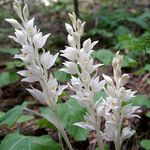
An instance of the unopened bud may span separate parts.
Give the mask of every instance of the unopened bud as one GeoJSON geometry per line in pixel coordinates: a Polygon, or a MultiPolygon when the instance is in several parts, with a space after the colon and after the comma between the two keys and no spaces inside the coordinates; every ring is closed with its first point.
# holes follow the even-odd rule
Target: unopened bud
{"type": "Polygon", "coordinates": [[[25,21],[27,21],[29,17],[29,13],[28,6],[26,4],[23,9],[23,14],[25,21]]]}

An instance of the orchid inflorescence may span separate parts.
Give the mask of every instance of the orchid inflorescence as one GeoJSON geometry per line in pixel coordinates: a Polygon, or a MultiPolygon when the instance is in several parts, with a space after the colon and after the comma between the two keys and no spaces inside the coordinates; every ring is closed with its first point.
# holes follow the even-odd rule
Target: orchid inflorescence
{"type": "Polygon", "coordinates": [[[73,125],[90,130],[89,131],[95,130],[99,149],[104,150],[104,140],[109,141],[113,141],[117,150],[121,150],[121,145],[125,139],[130,138],[135,132],[135,130],[131,130],[130,126],[124,127],[123,120],[135,117],[140,117],[134,113],[139,107],[134,106],[128,101],[134,96],[135,92],[130,90],[126,90],[124,86],[127,82],[129,77],[128,74],[122,74],[121,70],[122,60],[122,56],[117,52],[115,57],[112,62],[114,76],[113,79],[108,76],[103,74],[104,79],[100,81],[100,78],[97,72],[98,68],[103,64],[94,64],[94,59],[90,56],[93,51],[93,47],[99,42],[97,41],[91,42],[91,39],[87,39],[81,45],[81,38],[84,33],[84,29],[85,23],[78,19],[76,17],[75,13],[69,14],[72,25],[68,24],[65,24],[68,35],[68,40],[69,46],[66,46],[65,50],[61,50],[61,55],[67,60],[63,63],[65,67],[61,69],[61,70],[71,75],[71,83],[68,83],[68,85],[60,85],[49,70],[54,64],[59,54],[52,55],[43,48],[50,34],[43,35],[37,28],[34,24],[34,18],[29,20],[29,11],[27,5],[22,8],[20,3],[16,0],[15,0],[13,5],[14,9],[22,22],[22,26],[18,21],[14,19],[6,19],[15,29],[15,36],[8,36],[11,38],[22,46],[21,53],[16,55],[15,54],[15,58],[20,59],[24,62],[26,66],[26,70],[21,71],[17,72],[24,77],[22,80],[23,81],[31,83],[35,82],[39,82],[42,90],[39,90],[33,87],[27,89],[35,99],[37,99],[41,104],[48,105],[55,115],[52,117],[48,116],[48,120],[55,125],[61,135],[64,139],[69,149],[71,150],[73,149],[65,131],[61,121],[59,115],[56,104],[58,100],[58,96],[62,94],[62,93],[68,86],[74,91],[75,95],[72,95],[78,102],[81,106],[85,107],[87,111],[83,122],[78,122],[73,125]],[[106,94],[106,99],[100,99],[96,103],[94,100],[94,94],[103,90],[106,94]],[[105,125],[104,130],[101,126],[102,119],[105,121],[105,125]]]}
{"type": "Polygon", "coordinates": [[[70,143],[59,116],[56,104],[59,96],[67,86],[65,85],[60,86],[57,81],[53,76],[51,72],[50,74],[48,71],[54,64],[58,56],[58,53],[53,56],[54,55],[51,55],[49,51],[45,53],[45,49],[42,47],[45,45],[46,41],[50,34],[42,35],[42,31],[41,33],[34,24],[34,19],[33,17],[30,21],[29,18],[29,11],[27,5],[25,5],[22,11],[21,5],[18,1],[14,1],[13,6],[14,9],[21,20],[22,22],[22,26],[17,20],[13,19],[6,19],[6,21],[10,23],[15,29],[15,36],[8,36],[13,39],[22,46],[21,53],[22,54],[15,55],[15,58],[18,58],[25,62],[26,66],[26,70],[20,71],[17,73],[25,77],[21,80],[23,81],[31,83],[39,81],[42,91],[38,90],[31,86],[32,87],[31,89],[27,89],[35,99],[37,99],[40,103],[48,105],[54,113],[55,114],[53,118],[49,116],[48,120],[55,125],[58,130],[62,135],[68,146],[70,150],[72,150],[72,147],[70,143]],[[42,49],[42,53],[40,55],[40,49],[42,49]]]}

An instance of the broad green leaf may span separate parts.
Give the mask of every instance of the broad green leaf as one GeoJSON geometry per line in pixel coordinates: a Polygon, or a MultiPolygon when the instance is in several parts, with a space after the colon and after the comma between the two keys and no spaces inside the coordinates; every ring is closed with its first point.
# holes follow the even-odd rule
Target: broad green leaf
{"type": "Polygon", "coordinates": [[[4,116],[0,118],[0,125],[5,124],[7,124],[9,126],[13,126],[22,114],[23,113],[23,109],[26,107],[27,103],[26,102],[21,105],[16,106],[8,111],[6,112],[4,116]]]}
{"type": "MultiPolygon", "coordinates": [[[[75,139],[79,141],[84,140],[87,138],[87,132],[86,130],[81,128],[74,125],[72,125],[76,122],[78,122],[83,121],[83,120],[85,113],[85,109],[84,109],[79,105],[75,99],[71,98],[67,101],[68,102],[58,104],[58,108],[60,116],[61,119],[65,128],[75,139]]],[[[41,112],[44,116],[46,114],[50,116],[54,116],[53,115],[52,111],[48,108],[43,108],[42,107],[41,112]]]]}
{"type": "Polygon", "coordinates": [[[18,133],[15,133],[7,135],[1,143],[0,148],[2,150],[61,150],[60,145],[53,140],[48,136],[38,136],[40,137],[28,136],[21,135],[18,133]]]}
{"type": "Polygon", "coordinates": [[[150,150],[150,140],[146,139],[142,140],[140,143],[141,147],[142,147],[146,150],[150,150]]]}
{"type": "Polygon", "coordinates": [[[70,75],[62,71],[57,71],[53,73],[55,74],[54,75],[58,81],[63,82],[68,80],[72,77],[70,75]]]}
{"type": "Polygon", "coordinates": [[[42,118],[38,120],[38,124],[40,128],[46,128],[44,127],[48,128],[51,128],[56,129],[53,124],[52,124],[47,120],[43,118],[42,118]]]}
{"type": "Polygon", "coordinates": [[[137,61],[132,58],[128,56],[123,56],[123,62],[122,66],[125,67],[133,67],[137,65],[139,63],[137,61]]]}
{"type": "Polygon", "coordinates": [[[148,97],[145,95],[137,95],[137,96],[131,99],[131,103],[132,101],[133,105],[138,106],[144,106],[150,108],[150,101],[149,97],[148,97]]]}
{"type": "Polygon", "coordinates": [[[113,52],[111,50],[107,49],[100,49],[99,51],[95,51],[93,55],[93,57],[99,60],[105,65],[107,66],[110,65],[114,56],[113,52]]]}
{"type": "Polygon", "coordinates": [[[22,62],[17,60],[13,60],[15,61],[10,61],[6,63],[6,68],[9,69],[13,69],[17,67],[22,67],[26,64],[22,62]]]}
{"type": "Polygon", "coordinates": [[[83,121],[83,117],[85,114],[85,110],[79,105],[75,99],[71,98],[71,99],[66,102],[66,103],[59,105],[59,108],[58,108],[60,111],[61,118],[63,122],[64,126],[65,124],[66,129],[77,141],[84,140],[87,138],[87,132],[86,130],[81,128],[74,125],[72,125],[76,122],[78,122],[83,121]]]}
{"type": "Polygon", "coordinates": [[[0,48],[0,52],[7,53],[13,55],[18,54],[19,53],[19,49],[17,48],[0,48]]]}
{"type": "Polygon", "coordinates": [[[15,82],[19,80],[19,75],[15,72],[2,72],[0,75],[0,87],[2,87],[10,84],[15,82]]]}
{"type": "Polygon", "coordinates": [[[31,120],[35,118],[34,117],[29,115],[22,115],[18,118],[17,123],[23,123],[31,120]]]}

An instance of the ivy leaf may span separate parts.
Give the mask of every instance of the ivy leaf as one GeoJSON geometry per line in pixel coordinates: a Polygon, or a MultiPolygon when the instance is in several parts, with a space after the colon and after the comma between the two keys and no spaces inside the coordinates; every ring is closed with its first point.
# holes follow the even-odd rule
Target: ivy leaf
{"type": "Polygon", "coordinates": [[[54,150],[61,150],[61,148],[59,144],[54,141],[48,136],[38,136],[40,137],[28,136],[21,135],[18,133],[14,133],[12,134],[8,134],[1,143],[0,148],[0,149],[5,150],[23,150],[21,149],[30,150],[51,150],[49,149],[54,150]]]}
{"type": "MultiPolygon", "coordinates": [[[[65,128],[77,141],[81,141],[86,139],[87,137],[87,130],[81,128],[74,125],[72,125],[76,122],[78,122],[83,121],[83,120],[85,113],[85,109],[80,106],[75,99],[71,98],[67,101],[68,102],[58,104],[58,108],[57,106],[60,115],[61,121],[62,121],[65,128]]],[[[48,108],[43,108],[42,107],[41,112],[43,115],[44,116],[49,115],[47,116],[52,116],[54,115],[50,109],[48,108]]]]}
{"type": "Polygon", "coordinates": [[[150,101],[149,97],[148,97],[145,95],[137,95],[137,96],[131,99],[132,104],[136,106],[144,106],[148,108],[150,108],[150,101]]]}
{"type": "Polygon", "coordinates": [[[107,66],[110,65],[114,56],[113,52],[111,50],[107,49],[101,49],[101,50],[94,52],[93,57],[99,60],[105,65],[107,66]]]}
{"type": "Polygon", "coordinates": [[[9,126],[13,126],[22,114],[23,113],[23,109],[26,107],[27,103],[26,102],[21,105],[17,106],[16,106],[5,113],[0,119],[0,125],[5,124],[7,124],[9,126]]]}
{"type": "Polygon", "coordinates": [[[145,139],[141,141],[140,144],[145,150],[150,150],[150,140],[145,139]]]}

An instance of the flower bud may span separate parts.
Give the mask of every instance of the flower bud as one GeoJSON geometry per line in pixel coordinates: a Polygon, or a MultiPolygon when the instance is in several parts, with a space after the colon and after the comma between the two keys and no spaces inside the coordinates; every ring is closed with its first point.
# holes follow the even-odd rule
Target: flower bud
{"type": "Polygon", "coordinates": [[[65,26],[67,31],[71,36],[73,32],[73,29],[71,25],[66,23],[65,22],[65,26]]]}
{"type": "Polygon", "coordinates": [[[27,21],[29,17],[29,13],[28,6],[26,4],[23,9],[23,14],[25,21],[27,21]]]}
{"type": "Polygon", "coordinates": [[[21,4],[16,0],[13,2],[13,7],[16,13],[19,17],[19,18],[24,19],[22,17],[21,8],[21,4]]]}
{"type": "Polygon", "coordinates": [[[80,19],[78,19],[77,22],[77,30],[80,30],[82,25],[82,23],[80,19]]]}

